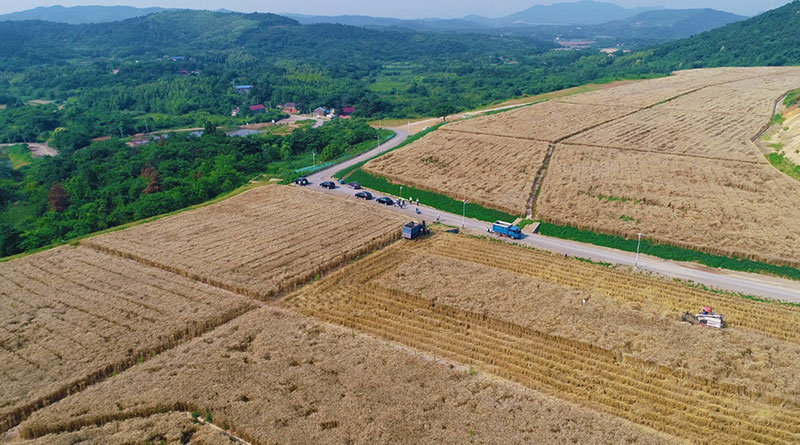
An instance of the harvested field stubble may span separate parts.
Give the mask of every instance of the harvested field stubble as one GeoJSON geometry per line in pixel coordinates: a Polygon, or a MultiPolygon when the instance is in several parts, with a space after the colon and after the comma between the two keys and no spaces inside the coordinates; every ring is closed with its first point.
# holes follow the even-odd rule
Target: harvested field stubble
{"type": "Polygon", "coordinates": [[[645,233],[648,238],[686,248],[703,250],[709,253],[800,267],[800,227],[796,224],[800,217],[800,183],[785,176],[770,166],[728,161],[703,161],[686,157],[570,145],[560,146],[555,149],[537,206],[538,214],[544,221],[623,236],[645,233]]]}
{"type": "Polygon", "coordinates": [[[232,445],[240,443],[231,439],[227,434],[206,424],[194,423],[187,413],[171,412],[173,413],[157,414],[147,417],[107,423],[101,426],[90,426],[75,432],[47,435],[37,439],[20,442],[19,445],[71,445],[79,443],[94,443],[108,445],[150,444],[177,444],[232,445]]]}
{"type": "Polygon", "coordinates": [[[62,247],[0,265],[0,293],[3,303],[0,313],[0,388],[0,427],[4,431],[16,424],[33,411],[107,377],[140,361],[230,320],[255,307],[246,298],[124,259],[108,256],[87,248],[62,247]]]}
{"type": "Polygon", "coordinates": [[[267,186],[252,190],[217,204],[136,227],[86,240],[83,244],[101,251],[128,258],[250,297],[266,300],[291,290],[317,276],[399,238],[405,218],[394,213],[352,200],[292,186],[267,186]]]}
{"type": "Polygon", "coordinates": [[[300,292],[288,302],[304,313],[476,367],[502,377],[603,412],[609,413],[691,442],[702,442],[712,436],[719,441],[771,443],[800,441],[800,427],[795,420],[800,411],[792,376],[796,374],[797,338],[791,336],[786,344],[763,335],[782,337],[777,327],[798,326],[799,309],[726,297],[643,276],[633,275],[496,243],[439,235],[435,239],[410,249],[397,244],[300,292]],[[681,308],[704,303],[716,304],[730,315],[734,332],[710,332],[677,322],[681,308]],[[495,272],[480,273],[483,266],[518,275],[516,280],[503,279],[506,299],[501,301],[495,286],[478,284],[495,272]],[[455,270],[449,259],[465,263],[471,285],[457,285],[458,276],[442,277],[446,270],[455,270]],[[770,379],[776,369],[759,361],[779,352],[792,351],[788,357],[777,359],[786,375],[780,379],[770,379]],[[661,360],[682,346],[689,350],[664,366],[643,357],[662,347],[661,360]],[[612,312],[593,315],[581,307],[580,297],[612,312]],[[417,275],[412,271],[436,264],[425,260],[445,262],[437,271],[417,275]],[[723,374],[709,379],[692,373],[695,369],[706,372],[714,368],[723,374]],[[721,365],[703,366],[700,360],[721,360],[747,369],[721,365]],[[532,295],[534,282],[545,286],[542,295],[532,295]],[[649,335],[629,336],[634,328],[646,329],[649,335]],[[595,325],[602,330],[593,338],[585,331],[595,325]],[[571,319],[559,326],[548,315],[571,319]],[[554,289],[559,288],[560,302],[552,302],[554,289]],[[745,349],[764,340],[764,349],[745,349]],[[682,339],[698,348],[671,343],[682,339]],[[755,357],[742,359],[732,356],[741,352],[755,357]],[[634,322],[631,328],[612,324],[634,322]],[[441,289],[454,284],[451,294],[441,289]],[[573,292],[564,298],[565,287],[573,292]],[[631,345],[621,344],[627,336],[631,345]],[[779,385],[773,389],[764,381],[779,385]]]}
{"type": "Polygon", "coordinates": [[[564,143],[591,146],[601,148],[621,148],[638,151],[674,154],[717,160],[721,159],[746,161],[769,165],[750,139],[759,132],[769,118],[761,115],[735,115],[693,112],[661,107],[648,109],[593,129],[568,139],[564,143]]]}
{"type": "Polygon", "coordinates": [[[277,308],[263,308],[192,342],[35,414],[21,429],[24,438],[79,428],[84,425],[103,424],[128,415],[145,415],[160,408],[210,410],[217,425],[227,425],[237,436],[254,443],[499,443],[666,443],[665,438],[622,421],[516,387],[454,369],[348,330],[318,322],[277,308]]]}
{"type": "Polygon", "coordinates": [[[467,199],[485,207],[498,209],[513,214],[523,214],[526,210],[526,203],[531,194],[534,179],[545,158],[549,143],[505,137],[454,132],[439,130],[404,148],[390,153],[367,163],[363,169],[369,173],[382,176],[399,183],[443,194],[458,199],[467,199]]]}
{"type": "Polygon", "coordinates": [[[581,105],[551,101],[524,107],[519,109],[483,117],[455,122],[446,126],[441,130],[524,138],[541,141],[553,142],[599,124],[613,120],[636,111],[636,108],[616,107],[597,105],[581,105]]]}
{"type": "MultiPolygon", "coordinates": [[[[775,105],[781,94],[769,91],[730,86],[734,84],[727,84],[720,86],[708,87],[658,106],[657,108],[665,108],[696,112],[729,114],[743,116],[748,115],[759,116],[761,124],[769,120],[773,113],[775,105]]],[[[752,134],[746,136],[752,137],[752,134]]]]}

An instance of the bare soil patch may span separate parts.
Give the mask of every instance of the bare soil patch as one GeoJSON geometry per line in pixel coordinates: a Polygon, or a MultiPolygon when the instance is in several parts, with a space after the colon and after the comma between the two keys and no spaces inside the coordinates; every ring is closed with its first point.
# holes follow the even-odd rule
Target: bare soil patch
{"type": "Polygon", "coordinates": [[[116,417],[142,416],[161,409],[176,408],[211,412],[216,424],[226,426],[236,435],[255,444],[278,443],[463,443],[562,443],[566,442],[619,443],[666,443],[665,439],[610,416],[597,413],[506,383],[466,372],[462,367],[454,368],[347,329],[323,323],[276,308],[264,308],[145,364],[39,412],[22,426],[22,436],[29,437],[113,421],[116,417]]]}
{"type": "Polygon", "coordinates": [[[404,218],[392,212],[358,201],[291,186],[267,186],[254,189],[213,205],[121,231],[100,236],[84,241],[84,245],[106,252],[128,258],[250,297],[266,300],[291,290],[321,274],[399,238],[404,218]]]}
{"type": "Polygon", "coordinates": [[[245,298],[128,260],[110,256],[85,248],[60,247],[49,251],[0,264],[0,293],[3,303],[0,313],[0,387],[0,428],[4,431],[16,424],[34,410],[130,366],[161,351],[228,321],[255,307],[245,298]]]}

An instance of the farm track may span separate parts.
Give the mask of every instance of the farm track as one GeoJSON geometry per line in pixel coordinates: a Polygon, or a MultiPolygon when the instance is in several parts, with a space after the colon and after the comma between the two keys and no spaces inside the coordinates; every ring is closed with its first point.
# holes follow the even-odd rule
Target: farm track
{"type": "MultiPolygon", "coordinates": [[[[705,442],[712,435],[716,440],[740,443],[786,443],[800,441],[800,423],[796,420],[800,409],[787,401],[752,394],[745,386],[719,383],[630,357],[586,343],[554,336],[505,321],[436,303],[424,298],[380,286],[380,276],[403,263],[411,252],[383,251],[361,262],[358,269],[344,271],[285,300],[288,306],[307,315],[458,362],[473,365],[481,370],[536,390],[551,394],[668,434],[694,442],[705,442]],[[770,415],[752,415],[757,412],[770,415]]],[[[461,243],[433,241],[430,253],[482,263],[501,264],[500,269],[529,273],[543,267],[535,262],[528,267],[507,255],[490,255],[475,244],[481,241],[461,243]]],[[[558,281],[587,280],[583,276],[566,273],[558,281]]],[[[625,293],[641,293],[641,288],[635,287],[623,288],[625,293]]],[[[619,278],[612,272],[611,280],[619,278]]],[[[513,249],[502,249],[507,254],[513,249]]]]}

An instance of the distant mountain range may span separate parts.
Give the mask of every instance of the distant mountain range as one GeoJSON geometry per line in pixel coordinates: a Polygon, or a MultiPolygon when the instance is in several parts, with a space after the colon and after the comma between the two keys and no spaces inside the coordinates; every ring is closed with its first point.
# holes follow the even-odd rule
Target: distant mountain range
{"type": "Polygon", "coordinates": [[[684,9],[642,8],[626,9],[610,3],[586,1],[545,6],[536,6],[507,17],[495,19],[472,15],[459,19],[402,19],[360,16],[315,16],[292,14],[282,14],[304,24],[332,23],[375,29],[387,29],[420,32],[468,32],[524,36],[547,40],[558,37],[564,39],[602,40],[602,44],[627,43],[631,40],[648,44],[684,38],[746,19],[745,17],[722,11],[710,9],[684,9]]]}
{"type": "MultiPolygon", "coordinates": [[[[389,30],[411,32],[456,32],[533,37],[540,40],[567,39],[599,40],[599,45],[632,44],[644,45],[683,38],[729,24],[746,18],[730,13],[709,9],[700,9],[628,8],[605,2],[583,0],[569,3],[559,3],[546,6],[538,5],[502,18],[490,18],[472,15],[457,19],[401,19],[353,15],[331,16],[318,16],[291,14],[282,14],[302,24],[315,24],[324,23],[348,25],[376,30],[389,30]]],[[[71,24],[104,23],[118,21],[165,11],[165,8],[137,8],[125,6],[81,6],[73,7],[53,6],[0,15],[0,21],[39,20],[71,24]]],[[[233,12],[228,10],[220,10],[216,12],[233,12]]]]}
{"type": "Polygon", "coordinates": [[[625,8],[612,3],[584,0],[575,2],[563,3],[558,3],[551,5],[536,5],[523,11],[513,14],[498,20],[501,25],[515,24],[536,25],[584,25],[599,24],[611,21],[624,19],[632,17],[642,12],[665,8],[661,7],[653,7],[625,8]]]}
{"type": "Polygon", "coordinates": [[[138,8],[126,6],[78,6],[72,7],[52,6],[50,7],[40,7],[23,11],[0,15],[0,21],[42,20],[60,23],[75,24],[102,23],[124,20],[132,18],[165,11],[168,9],[158,7],[146,8],[138,8]]]}

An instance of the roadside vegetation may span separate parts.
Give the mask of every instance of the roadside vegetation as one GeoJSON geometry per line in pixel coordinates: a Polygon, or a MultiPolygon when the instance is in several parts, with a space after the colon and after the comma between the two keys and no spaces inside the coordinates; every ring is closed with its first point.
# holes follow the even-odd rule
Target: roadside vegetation
{"type": "Polygon", "coordinates": [[[781,153],[771,153],[766,156],[769,161],[775,168],[793,178],[800,181],[800,167],[785,157],[785,155],[781,153]]]}

